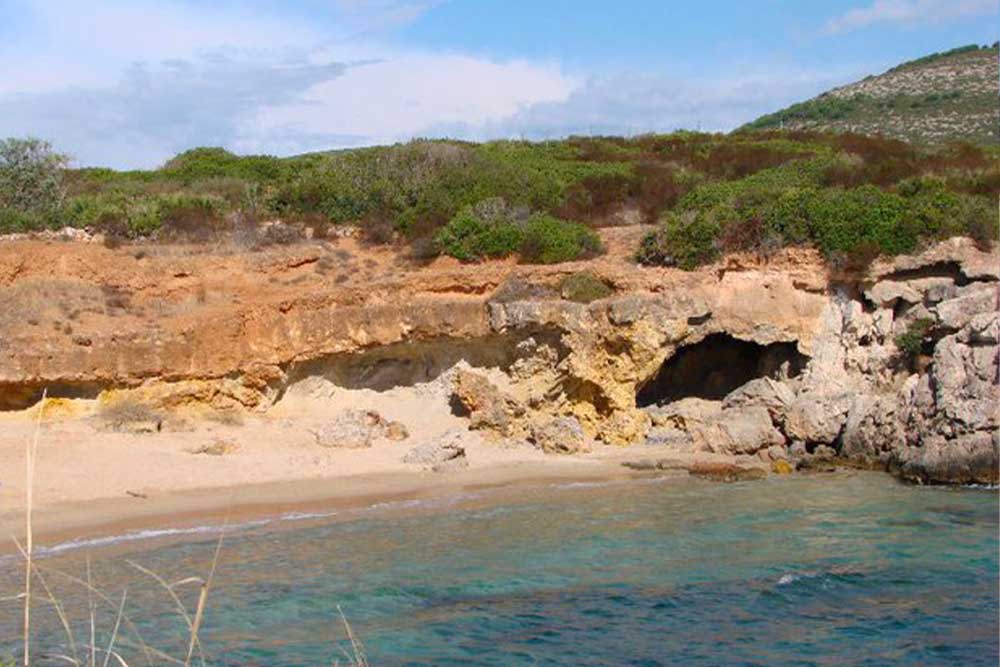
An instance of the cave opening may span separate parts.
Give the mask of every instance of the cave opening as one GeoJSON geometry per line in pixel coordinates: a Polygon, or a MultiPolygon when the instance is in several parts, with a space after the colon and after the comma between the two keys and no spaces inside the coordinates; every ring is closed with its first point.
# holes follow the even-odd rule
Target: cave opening
{"type": "Polygon", "coordinates": [[[777,379],[797,376],[808,361],[808,357],[799,352],[794,342],[763,345],[738,339],[727,334],[711,334],[697,343],[682,347],[663,363],[656,375],[637,388],[636,401],[638,407],[660,405],[685,398],[694,397],[710,400],[720,400],[734,390],[754,379],[768,377],[777,379]]]}

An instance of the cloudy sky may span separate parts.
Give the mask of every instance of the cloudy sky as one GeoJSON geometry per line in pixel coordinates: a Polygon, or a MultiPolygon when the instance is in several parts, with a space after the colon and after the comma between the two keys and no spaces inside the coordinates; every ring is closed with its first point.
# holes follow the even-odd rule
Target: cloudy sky
{"type": "Polygon", "coordinates": [[[468,0],[0,0],[0,136],[34,135],[48,139],[82,165],[154,167],[185,148],[217,144],[241,153],[291,154],[313,150],[391,142],[418,136],[545,138],[587,133],[634,133],[678,129],[727,130],[764,113],[904,60],[971,42],[992,43],[996,38],[998,0],[468,0]]]}

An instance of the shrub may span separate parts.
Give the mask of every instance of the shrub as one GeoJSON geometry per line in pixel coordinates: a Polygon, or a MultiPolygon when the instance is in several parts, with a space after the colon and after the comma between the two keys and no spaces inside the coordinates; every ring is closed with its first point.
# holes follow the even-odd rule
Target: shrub
{"type": "Polygon", "coordinates": [[[922,352],[923,348],[924,340],[934,323],[934,320],[927,318],[920,318],[910,322],[905,332],[895,337],[894,341],[899,351],[906,359],[911,361],[922,352]]]}
{"type": "Polygon", "coordinates": [[[135,236],[147,236],[158,230],[163,237],[186,241],[206,241],[215,237],[223,231],[224,201],[215,197],[187,195],[168,195],[148,201],[148,209],[138,211],[131,217],[129,225],[131,234],[135,236]]]}
{"type": "Polygon", "coordinates": [[[668,213],[658,228],[646,236],[641,242],[636,258],[640,263],[651,265],[676,266],[688,270],[712,261],[719,255],[716,241],[721,229],[713,211],[691,212],[680,214],[668,213]]]}
{"type": "Polygon", "coordinates": [[[123,395],[100,403],[98,410],[98,418],[103,422],[105,426],[113,430],[130,432],[138,429],[147,428],[151,425],[158,431],[164,417],[161,412],[131,396],[123,395]]]}
{"type": "Polygon", "coordinates": [[[543,214],[534,214],[524,226],[523,239],[520,245],[520,256],[522,263],[543,264],[550,264],[576,260],[595,256],[603,250],[599,237],[594,231],[579,223],[562,220],[543,214]]]}
{"type": "Polygon", "coordinates": [[[907,213],[906,202],[897,194],[887,193],[871,185],[848,190],[833,189],[820,192],[811,202],[809,213],[811,234],[820,248],[828,254],[835,252],[849,253],[864,244],[870,243],[878,247],[881,252],[892,255],[911,251],[916,247],[919,230],[915,219],[907,213]]]}
{"type": "Polygon", "coordinates": [[[613,289],[606,283],[594,274],[590,272],[579,272],[564,277],[559,284],[559,290],[563,299],[580,303],[587,303],[610,296],[614,293],[613,289]]]}
{"type": "Polygon", "coordinates": [[[32,214],[27,218],[22,220],[20,224],[24,224],[34,216],[45,216],[60,208],[64,194],[61,178],[68,163],[68,157],[55,152],[48,142],[35,138],[8,138],[0,142],[0,208],[13,210],[22,214],[32,214]]]}
{"type": "Polygon", "coordinates": [[[10,208],[0,207],[0,233],[22,233],[47,228],[54,227],[58,221],[50,213],[33,211],[29,212],[21,211],[10,208]]]}
{"type": "Polygon", "coordinates": [[[513,218],[502,200],[487,200],[474,207],[466,206],[439,231],[435,239],[445,253],[463,261],[474,261],[486,258],[496,258],[505,257],[515,253],[520,248],[525,236],[524,227],[513,218]]]}

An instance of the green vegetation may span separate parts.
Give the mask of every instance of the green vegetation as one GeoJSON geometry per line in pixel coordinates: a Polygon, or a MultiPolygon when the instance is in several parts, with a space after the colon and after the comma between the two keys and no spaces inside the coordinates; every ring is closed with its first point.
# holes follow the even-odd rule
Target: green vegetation
{"type": "Polygon", "coordinates": [[[491,198],[472,206],[466,206],[437,233],[435,240],[444,252],[463,261],[476,261],[488,258],[500,258],[519,253],[523,262],[529,263],[548,264],[575,260],[595,255],[601,251],[600,238],[591,230],[579,223],[565,221],[538,212],[524,219],[524,210],[511,209],[502,198],[491,198]]]}
{"type": "Polygon", "coordinates": [[[995,235],[1000,176],[996,151],[965,143],[931,147],[859,135],[796,131],[747,131],[726,135],[685,132],[635,137],[576,137],[559,141],[473,143],[423,140],[397,145],[291,157],[237,156],[218,148],[198,148],[178,155],[158,170],[119,172],[107,169],[64,169],[62,159],[46,145],[36,144],[31,160],[9,159],[0,165],[0,233],[74,227],[102,232],[112,245],[127,240],[202,242],[232,239],[250,247],[297,242],[311,229],[313,239],[328,238],[333,226],[356,225],[366,243],[410,245],[410,257],[420,261],[445,253],[466,262],[513,256],[526,263],[556,263],[591,257],[603,251],[597,227],[625,224],[659,224],[636,252],[640,263],[693,268],[734,250],[767,253],[781,246],[813,244],[834,259],[850,261],[909,251],[928,240],[960,234],[987,245],[995,235]],[[9,184],[26,182],[41,184],[33,189],[9,184]]]}
{"type": "Polygon", "coordinates": [[[559,282],[559,292],[563,299],[579,303],[587,303],[611,296],[614,292],[613,288],[591,272],[584,271],[568,275],[559,282]]]}
{"type": "Polygon", "coordinates": [[[999,43],[991,46],[969,45],[929,55],[904,63],[877,76],[869,76],[858,82],[841,87],[754,120],[743,128],[747,130],[779,129],[854,132],[898,138],[913,142],[942,144],[952,140],[969,141],[984,145],[995,145],[998,139],[997,118],[1000,103],[997,93],[999,43]]]}
{"type": "Polygon", "coordinates": [[[994,43],[992,46],[988,45],[970,44],[939,52],[935,52],[913,60],[905,62],[890,69],[889,72],[899,71],[908,68],[917,67],[940,61],[955,56],[966,54],[973,54],[981,52],[991,53],[998,48],[998,43],[994,43]]]}
{"type": "Polygon", "coordinates": [[[847,135],[812,135],[832,150],[816,150],[816,157],[792,162],[739,179],[709,182],[689,192],[664,217],[660,226],[644,238],[635,256],[642,264],[675,265],[687,270],[712,261],[728,252],[748,251],[765,254],[781,246],[811,244],[847,267],[860,268],[880,253],[890,255],[914,251],[922,242],[958,235],[970,236],[983,246],[989,244],[996,232],[995,183],[988,198],[978,184],[992,182],[995,168],[982,150],[964,144],[925,152],[898,141],[847,135]]]}
{"type": "Polygon", "coordinates": [[[62,176],[68,161],[67,157],[54,151],[49,143],[35,138],[10,138],[0,141],[0,231],[6,228],[18,231],[44,226],[50,222],[61,207],[64,196],[62,176]]]}
{"type": "Polygon", "coordinates": [[[924,344],[924,340],[935,321],[927,318],[921,318],[910,322],[905,332],[895,337],[894,341],[899,351],[905,359],[911,362],[922,352],[924,344]]]}

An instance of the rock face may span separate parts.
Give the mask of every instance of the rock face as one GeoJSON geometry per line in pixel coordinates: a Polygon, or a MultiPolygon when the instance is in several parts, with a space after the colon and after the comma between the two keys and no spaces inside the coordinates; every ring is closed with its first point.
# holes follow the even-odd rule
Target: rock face
{"type": "MultiPolygon", "coordinates": [[[[788,459],[792,465],[820,448],[924,482],[995,482],[997,478],[997,252],[982,252],[966,239],[949,239],[917,255],[876,263],[865,277],[842,284],[812,251],[789,250],[766,263],[738,255],[696,272],[636,267],[628,261],[598,260],[587,265],[615,294],[585,304],[563,299],[555,285],[580,266],[520,267],[504,264],[443,269],[376,279],[344,290],[322,268],[337,256],[307,245],[231,259],[115,256],[97,243],[0,247],[0,367],[0,409],[22,409],[34,404],[45,388],[55,397],[137,396],[158,412],[191,405],[264,412],[302,383],[378,391],[436,380],[470,428],[493,439],[532,439],[547,452],[581,451],[592,441],[754,457],[763,464],[788,459]],[[739,344],[741,354],[760,356],[737,368],[711,368],[719,395],[702,395],[695,380],[666,397],[658,387],[666,363],[711,341],[713,345],[739,344]],[[765,351],[776,347],[792,356],[780,365],[765,363],[765,351]],[[38,298],[40,280],[50,295],[79,295],[71,304],[38,298]],[[264,275],[251,291],[224,291],[264,275]],[[152,332],[148,312],[173,312],[159,317],[152,332]],[[72,327],[60,318],[77,311],[72,327]],[[203,285],[217,275],[207,298],[203,285]]],[[[374,439],[404,439],[405,431],[367,413],[339,415],[314,431],[318,445],[334,447],[368,447],[374,439]]]]}
{"type": "MultiPolygon", "coordinates": [[[[756,378],[727,395],[721,403],[690,398],[648,409],[655,431],[646,443],[683,450],[687,434],[696,450],[733,454],[758,454],[762,460],[777,462],[790,459],[797,469],[815,472],[834,469],[837,459],[887,469],[906,479],[923,483],[998,483],[998,433],[998,340],[996,263],[992,273],[984,267],[989,257],[957,239],[928,250],[924,255],[885,262],[872,270],[862,301],[835,291],[818,319],[810,349],[811,359],[800,376],[790,380],[756,378]],[[912,359],[898,345],[912,330],[923,332],[922,352],[912,359]]],[[[778,466],[785,472],[792,464],[778,466]]]]}

